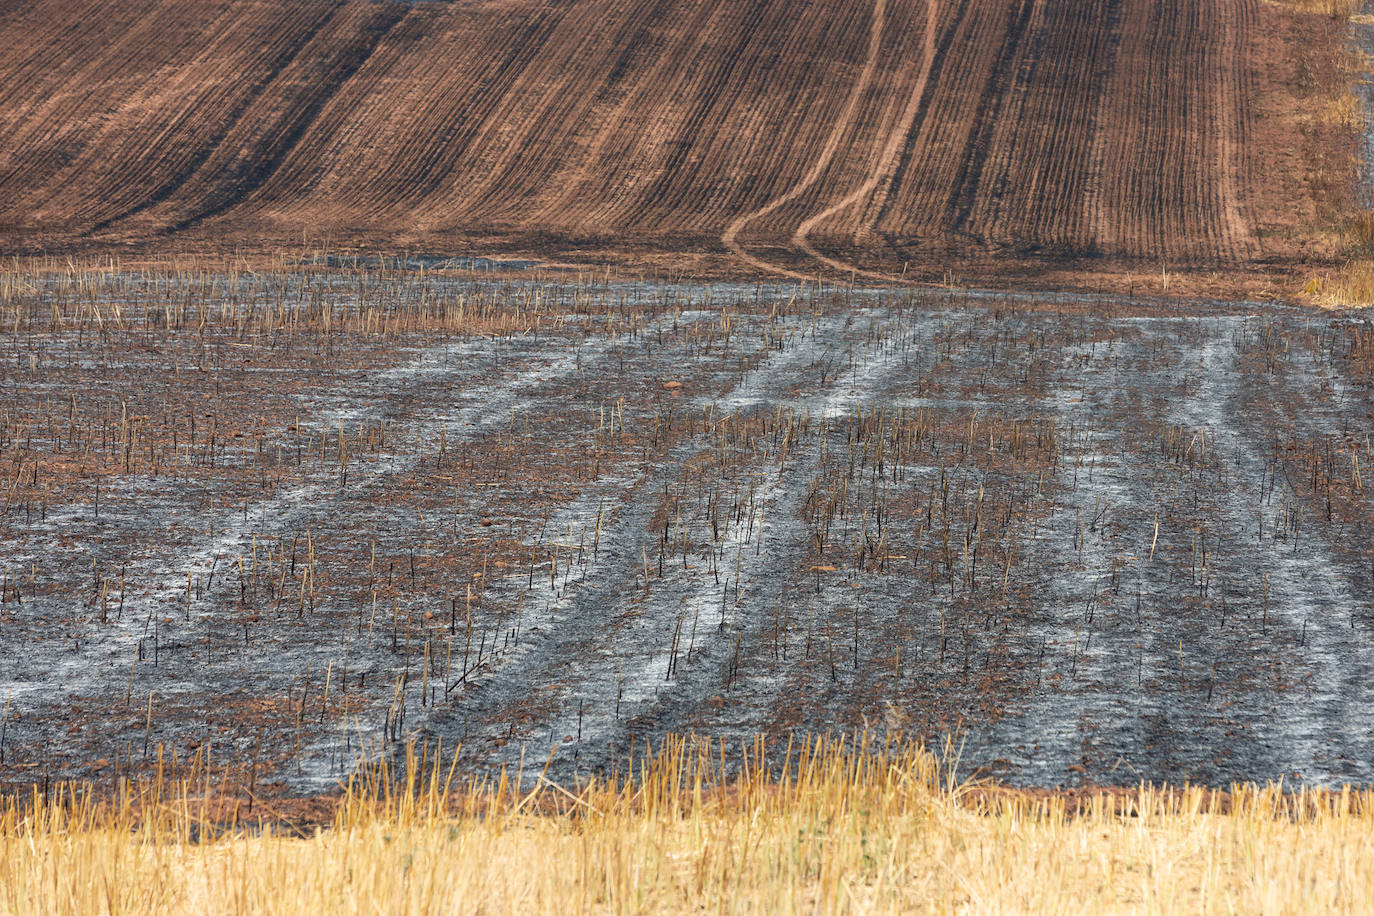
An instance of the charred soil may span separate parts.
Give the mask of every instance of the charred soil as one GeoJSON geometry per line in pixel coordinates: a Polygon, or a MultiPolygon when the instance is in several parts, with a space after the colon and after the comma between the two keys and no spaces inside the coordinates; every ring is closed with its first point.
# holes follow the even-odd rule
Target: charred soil
{"type": "Polygon", "coordinates": [[[555,779],[608,771],[672,732],[775,742],[824,731],[932,741],[962,736],[964,769],[1026,786],[1299,778],[1310,783],[1371,782],[1374,642],[1370,483],[1374,334],[1367,320],[1272,306],[1081,296],[1036,297],[810,287],[483,280],[464,274],[299,269],[231,274],[95,272],[7,275],[0,355],[5,368],[0,428],[0,773],[11,786],[78,776],[112,787],[126,775],[213,766],[235,793],[324,792],[358,763],[415,743],[457,748],[468,773],[549,761],[555,779]]]}

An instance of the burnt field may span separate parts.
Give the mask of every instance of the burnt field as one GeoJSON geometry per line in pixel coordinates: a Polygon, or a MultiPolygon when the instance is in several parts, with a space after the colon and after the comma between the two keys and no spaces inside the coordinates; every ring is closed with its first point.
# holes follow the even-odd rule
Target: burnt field
{"type": "MultiPolygon", "coordinates": [[[[1325,114],[1346,84],[1338,71],[1345,26],[1308,3],[1200,0],[999,0],[966,4],[934,0],[690,2],[338,2],[48,0],[0,9],[0,33],[18,37],[0,55],[0,251],[276,249],[308,241],[456,254],[517,252],[574,262],[684,264],[722,274],[886,280],[961,275],[1031,280],[1043,271],[1134,273],[1135,283],[1164,271],[1218,272],[1263,288],[1253,271],[1303,271],[1341,256],[1334,227],[1353,204],[1354,133],[1325,114]]],[[[1091,288],[1096,278],[1072,272],[1053,282],[1091,288]]]]}
{"type": "Polygon", "coordinates": [[[417,741],[462,747],[461,766],[476,772],[535,761],[561,780],[605,769],[670,732],[773,741],[822,732],[963,741],[962,769],[1020,785],[1293,779],[1320,784],[1374,779],[1374,550],[1370,546],[1374,328],[1367,319],[1262,306],[841,287],[652,284],[605,275],[580,281],[377,270],[146,273],[47,269],[6,273],[0,291],[0,780],[12,787],[74,776],[105,786],[154,769],[207,768],[245,795],[324,791],[361,760],[417,741]]]}

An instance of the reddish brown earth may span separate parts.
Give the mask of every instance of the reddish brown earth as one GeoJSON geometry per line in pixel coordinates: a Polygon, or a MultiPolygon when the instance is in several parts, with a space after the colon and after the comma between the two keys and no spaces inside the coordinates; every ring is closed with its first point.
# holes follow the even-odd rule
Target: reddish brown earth
{"type": "Polygon", "coordinates": [[[1343,23],[1260,0],[885,0],[490,2],[433,3],[219,0],[45,0],[0,10],[0,58],[0,251],[271,251],[312,244],[457,253],[521,252],[559,261],[635,263],[712,274],[750,272],[878,278],[961,276],[1053,285],[1161,285],[1163,271],[1186,273],[1174,291],[1291,290],[1293,278],[1340,255],[1334,228],[1352,185],[1351,135],[1320,115],[1337,90],[1343,23]]]}

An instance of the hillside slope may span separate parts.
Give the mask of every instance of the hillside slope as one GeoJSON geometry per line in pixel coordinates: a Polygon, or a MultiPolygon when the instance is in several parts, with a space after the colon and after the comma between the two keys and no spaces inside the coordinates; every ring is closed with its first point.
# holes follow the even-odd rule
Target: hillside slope
{"type": "Polygon", "coordinates": [[[1293,16],[1259,0],[556,0],[465,0],[449,3],[228,0],[40,0],[0,10],[0,102],[0,246],[12,252],[125,242],[272,245],[328,234],[336,240],[457,250],[473,245],[529,251],[670,251],[707,253],[749,269],[812,275],[822,270],[873,274],[1009,258],[1052,263],[1221,266],[1312,255],[1300,226],[1317,219],[1299,161],[1300,125],[1270,110],[1302,101],[1285,88],[1299,65],[1282,56],[1284,35],[1332,31],[1323,19],[1293,16]]]}

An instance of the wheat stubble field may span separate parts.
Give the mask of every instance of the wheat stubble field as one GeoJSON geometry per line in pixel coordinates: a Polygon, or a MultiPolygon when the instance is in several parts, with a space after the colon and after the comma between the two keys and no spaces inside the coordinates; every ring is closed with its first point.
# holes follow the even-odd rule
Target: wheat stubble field
{"type": "Polygon", "coordinates": [[[964,744],[960,772],[1027,786],[1285,779],[1321,785],[1369,781],[1374,555],[1368,544],[1374,335],[1367,318],[1301,314],[1289,308],[1098,297],[1006,297],[947,292],[524,280],[293,267],[277,273],[33,273],[5,290],[3,481],[4,772],[9,780],[119,779],[209,756],[241,791],[325,791],[365,760],[414,740],[461,747],[465,772],[493,773],[536,758],[560,779],[616,770],[636,749],[674,732],[786,742],[815,731],[964,744]]]}
{"type": "Polygon", "coordinates": [[[1374,759],[1374,327],[1365,311],[1311,307],[1353,298],[1374,246],[1360,198],[1350,14],[1341,4],[1197,0],[764,2],[34,3],[0,8],[0,281],[0,911],[963,911],[1357,912],[1367,903],[1374,759]]]}

